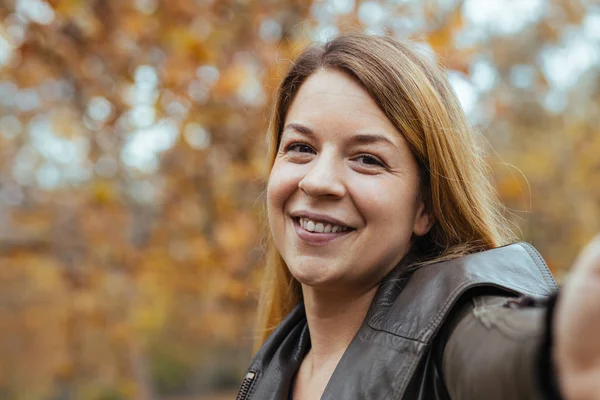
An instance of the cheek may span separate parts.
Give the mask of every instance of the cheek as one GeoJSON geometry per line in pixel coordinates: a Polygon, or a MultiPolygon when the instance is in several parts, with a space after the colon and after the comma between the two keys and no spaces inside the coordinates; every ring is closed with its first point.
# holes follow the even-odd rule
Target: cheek
{"type": "Polygon", "coordinates": [[[298,188],[298,184],[301,178],[298,169],[279,161],[275,163],[271,171],[267,187],[267,205],[269,220],[276,218],[281,215],[286,204],[286,203],[298,188]]]}
{"type": "Polygon", "coordinates": [[[370,179],[357,180],[354,184],[350,185],[353,189],[352,197],[360,213],[364,218],[367,225],[376,226],[378,230],[383,231],[401,232],[412,228],[416,209],[416,190],[412,181],[406,181],[387,177],[380,180],[369,177],[370,179]]]}

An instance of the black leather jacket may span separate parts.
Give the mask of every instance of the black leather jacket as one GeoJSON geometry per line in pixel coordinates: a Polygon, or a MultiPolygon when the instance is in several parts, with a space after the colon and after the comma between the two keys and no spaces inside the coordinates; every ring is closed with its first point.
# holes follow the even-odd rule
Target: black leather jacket
{"type": "MultiPolygon", "coordinates": [[[[323,393],[321,400],[389,399],[533,399],[542,397],[536,376],[538,355],[545,331],[543,307],[530,307],[526,302],[516,300],[517,296],[526,295],[538,299],[547,297],[557,290],[553,277],[537,251],[525,242],[507,246],[424,267],[408,275],[397,267],[382,281],[361,327],[340,360],[323,393]]],[[[237,400],[289,399],[293,378],[311,345],[304,309],[301,303],[284,320],[256,354],[244,378],[237,400]]]]}

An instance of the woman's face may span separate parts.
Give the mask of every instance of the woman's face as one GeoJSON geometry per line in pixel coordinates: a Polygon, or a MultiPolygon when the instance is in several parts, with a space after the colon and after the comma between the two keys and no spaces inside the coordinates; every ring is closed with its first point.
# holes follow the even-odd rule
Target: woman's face
{"type": "Polygon", "coordinates": [[[419,198],[418,165],[403,137],[395,128],[364,89],[342,73],[322,70],[309,77],[301,87],[287,114],[276,159],[269,178],[267,193],[268,217],[275,244],[293,276],[304,285],[334,290],[371,289],[398,263],[408,250],[412,235],[424,235],[432,225],[419,198]]]}

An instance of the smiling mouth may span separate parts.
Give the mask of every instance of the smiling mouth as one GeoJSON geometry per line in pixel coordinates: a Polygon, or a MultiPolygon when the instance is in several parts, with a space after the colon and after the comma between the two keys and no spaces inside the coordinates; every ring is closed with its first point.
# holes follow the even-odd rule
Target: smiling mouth
{"type": "Polygon", "coordinates": [[[345,226],[337,225],[321,221],[316,221],[301,217],[292,218],[295,228],[297,234],[301,240],[309,244],[317,245],[324,244],[348,234],[355,230],[355,229],[345,226]]]}
{"type": "Polygon", "coordinates": [[[334,224],[322,221],[314,220],[308,218],[302,217],[298,217],[294,220],[304,229],[310,232],[315,233],[339,233],[346,232],[352,230],[352,228],[346,226],[334,224]]]}

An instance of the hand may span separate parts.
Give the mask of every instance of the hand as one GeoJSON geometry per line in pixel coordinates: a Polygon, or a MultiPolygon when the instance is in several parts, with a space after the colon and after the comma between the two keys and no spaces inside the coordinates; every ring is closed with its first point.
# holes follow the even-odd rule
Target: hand
{"type": "Polygon", "coordinates": [[[558,372],[560,389],[563,396],[568,400],[591,399],[600,399],[600,234],[580,253],[567,282],[562,289],[558,302],[553,326],[555,341],[553,352],[554,361],[558,372]]]}

